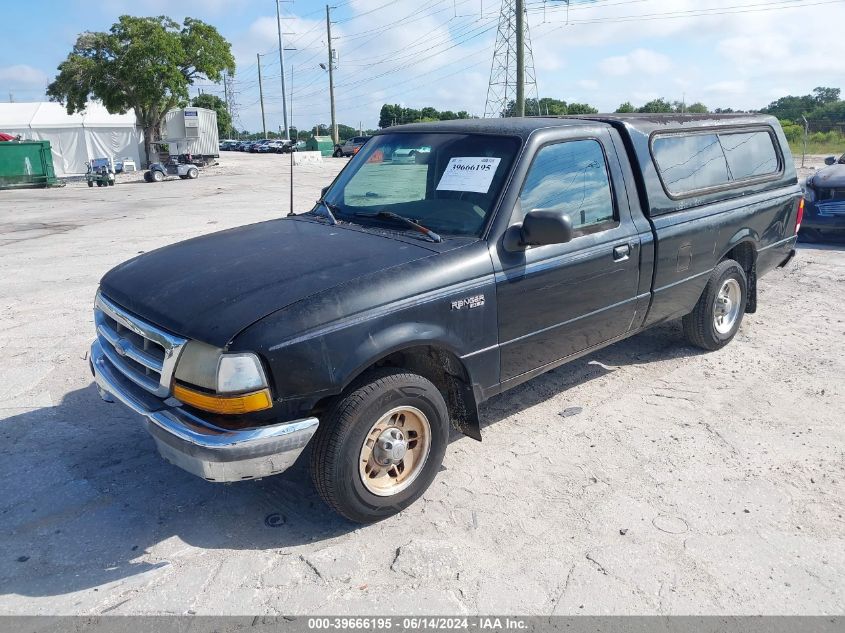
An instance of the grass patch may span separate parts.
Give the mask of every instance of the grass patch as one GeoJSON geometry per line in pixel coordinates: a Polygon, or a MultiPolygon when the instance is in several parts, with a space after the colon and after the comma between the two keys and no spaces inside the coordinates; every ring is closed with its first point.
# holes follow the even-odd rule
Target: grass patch
{"type": "MultiPolygon", "coordinates": [[[[839,156],[845,153],[845,143],[839,142],[811,142],[807,143],[807,148],[806,152],[809,156],[811,154],[824,155],[832,155],[839,156]]],[[[801,156],[803,150],[803,146],[801,142],[795,143],[790,142],[790,147],[791,151],[794,156],[801,156]]]]}

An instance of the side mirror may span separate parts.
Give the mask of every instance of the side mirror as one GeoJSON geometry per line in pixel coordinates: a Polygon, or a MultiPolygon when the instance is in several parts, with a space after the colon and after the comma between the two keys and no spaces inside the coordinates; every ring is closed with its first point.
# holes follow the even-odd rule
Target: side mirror
{"type": "Polygon", "coordinates": [[[561,210],[551,209],[534,209],[527,214],[521,224],[516,224],[508,228],[504,236],[504,246],[506,250],[514,252],[525,250],[528,246],[536,246],[567,243],[572,239],[572,227],[571,220],[568,214],[561,210]]]}
{"type": "Polygon", "coordinates": [[[828,166],[834,165],[836,161],[836,157],[834,156],[830,156],[826,158],[825,157],[824,164],[828,166]]]}
{"type": "Polygon", "coordinates": [[[321,192],[320,199],[323,199],[325,196],[329,188],[329,186],[328,186],[321,188],[321,192]]]}

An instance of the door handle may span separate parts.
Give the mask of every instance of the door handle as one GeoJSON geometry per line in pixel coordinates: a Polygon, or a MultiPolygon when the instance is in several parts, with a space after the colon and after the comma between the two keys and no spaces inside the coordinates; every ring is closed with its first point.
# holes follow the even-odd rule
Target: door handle
{"type": "Polygon", "coordinates": [[[613,257],[614,261],[623,261],[628,259],[630,252],[630,248],[629,244],[625,244],[614,247],[613,252],[613,257]]]}

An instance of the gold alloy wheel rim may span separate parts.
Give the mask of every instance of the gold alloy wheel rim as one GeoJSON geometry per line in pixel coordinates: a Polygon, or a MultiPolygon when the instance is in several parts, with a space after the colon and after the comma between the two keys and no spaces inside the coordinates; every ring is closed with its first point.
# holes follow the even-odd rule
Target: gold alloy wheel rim
{"type": "Polygon", "coordinates": [[[423,412],[411,406],[403,406],[392,409],[383,415],[370,429],[361,448],[359,463],[359,473],[363,484],[368,491],[377,496],[392,496],[408,488],[422,472],[430,452],[431,442],[431,429],[429,421],[423,412]]]}

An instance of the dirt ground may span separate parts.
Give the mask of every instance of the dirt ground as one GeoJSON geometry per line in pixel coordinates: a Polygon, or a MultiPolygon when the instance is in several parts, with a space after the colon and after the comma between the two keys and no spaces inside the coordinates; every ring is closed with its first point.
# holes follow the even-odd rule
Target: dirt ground
{"type": "MultiPolygon", "coordinates": [[[[77,183],[62,189],[0,192],[0,448],[0,614],[302,614],[308,613],[449,614],[841,614],[845,606],[845,431],[842,424],[845,407],[845,242],[800,249],[794,263],[761,279],[759,311],[746,317],[735,342],[717,353],[703,354],[685,344],[678,323],[663,325],[549,373],[488,403],[483,410],[483,443],[455,435],[438,478],[423,498],[401,515],[366,528],[345,523],[321,504],[302,464],[280,477],[231,485],[206,483],[162,461],[136,416],[120,405],[102,403],[93,387],[85,356],[93,334],[91,306],[98,280],[107,269],[138,253],[200,234],[273,217],[287,212],[287,157],[230,153],[197,180],[147,184],[131,176],[112,189],[90,189],[77,183]]],[[[307,209],[344,161],[330,159],[324,164],[298,168],[295,195],[299,208],[307,209]]]]}

